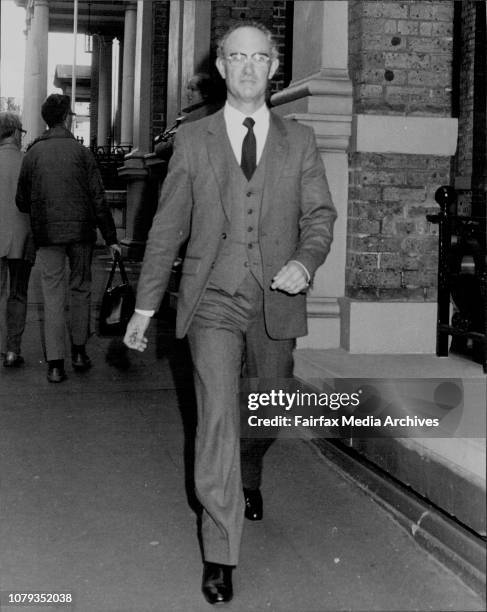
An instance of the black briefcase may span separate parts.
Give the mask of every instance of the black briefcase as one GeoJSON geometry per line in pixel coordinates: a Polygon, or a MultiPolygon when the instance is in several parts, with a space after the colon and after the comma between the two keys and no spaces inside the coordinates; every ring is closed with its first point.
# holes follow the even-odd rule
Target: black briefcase
{"type": "Polygon", "coordinates": [[[135,293],[129,282],[125,268],[122,259],[118,256],[114,258],[106,287],[101,302],[99,317],[99,334],[103,336],[122,336],[125,334],[126,326],[134,311],[135,305],[135,293]],[[122,283],[114,286],[114,277],[118,266],[122,283]]]}

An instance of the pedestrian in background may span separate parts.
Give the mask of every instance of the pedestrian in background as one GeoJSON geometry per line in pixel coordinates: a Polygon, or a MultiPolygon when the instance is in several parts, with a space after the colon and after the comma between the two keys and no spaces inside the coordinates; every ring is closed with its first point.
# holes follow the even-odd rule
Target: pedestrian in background
{"type": "Polygon", "coordinates": [[[222,107],[224,102],[219,95],[217,83],[213,80],[209,74],[201,72],[193,75],[188,82],[186,90],[186,97],[188,105],[181,109],[181,113],[173,126],[157,136],[155,140],[154,154],[163,159],[168,160],[172,154],[174,137],[179,126],[183,123],[189,123],[197,120],[214,113],[222,107]]]}
{"type": "Polygon", "coordinates": [[[100,173],[91,152],[76,140],[71,131],[72,115],[69,96],[51,93],[42,104],[41,115],[49,128],[29,146],[22,163],[17,192],[17,207],[23,212],[29,213],[41,274],[44,308],[45,355],[48,365],[47,379],[54,384],[66,379],[64,363],[65,355],[65,262],[69,261],[70,326],[72,367],[78,371],[88,370],[92,364],[85,350],[90,328],[91,268],[97,226],[114,256],[121,253],[111,212],[107,203],[100,173]]]}
{"type": "Polygon", "coordinates": [[[35,251],[30,230],[29,216],[16,209],[15,200],[18,178],[22,161],[21,143],[24,131],[19,116],[12,112],[0,112],[0,349],[5,367],[17,367],[25,363],[21,353],[21,341],[26,319],[28,286],[31,268],[35,258],[35,251]]]}

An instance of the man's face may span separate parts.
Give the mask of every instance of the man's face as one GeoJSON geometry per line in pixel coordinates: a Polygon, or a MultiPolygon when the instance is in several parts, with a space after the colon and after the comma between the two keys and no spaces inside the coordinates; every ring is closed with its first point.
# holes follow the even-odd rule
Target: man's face
{"type": "Polygon", "coordinates": [[[224,46],[224,57],[218,57],[216,64],[221,76],[225,79],[228,99],[235,107],[251,104],[258,107],[264,103],[268,80],[273,76],[278,66],[278,59],[271,60],[271,51],[270,44],[265,34],[256,28],[247,26],[236,29],[227,39],[224,46]],[[245,61],[233,63],[228,59],[234,54],[244,54],[248,57],[245,61]],[[262,63],[257,63],[251,59],[256,53],[266,55],[270,60],[262,63]]]}

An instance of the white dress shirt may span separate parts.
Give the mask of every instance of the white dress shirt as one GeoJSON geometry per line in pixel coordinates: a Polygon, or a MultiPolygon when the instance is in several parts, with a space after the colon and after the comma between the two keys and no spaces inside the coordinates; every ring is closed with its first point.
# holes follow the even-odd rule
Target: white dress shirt
{"type": "Polygon", "coordinates": [[[241,165],[242,143],[248,131],[247,127],[242,124],[247,117],[251,117],[255,122],[253,129],[256,140],[256,162],[259,163],[265,144],[269,130],[270,116],[269,110],[266,104],[260,107],[256,112],[251,115],[247,115],[233,107],[227,101],[224,107],[223,113],[227,132],[231,146],[238,164],[241,165]]]}

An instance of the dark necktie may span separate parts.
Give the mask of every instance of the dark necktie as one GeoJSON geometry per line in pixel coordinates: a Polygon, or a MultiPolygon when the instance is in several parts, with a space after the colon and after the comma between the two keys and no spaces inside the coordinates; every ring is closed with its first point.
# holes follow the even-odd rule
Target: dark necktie
{"type": "Polygon", "coordinates": [[[253,129],[255,122],[251,117],[247,117],[243,122],[243,126],[247,127],[248,131],[244,138],[242,146],[241,167],[246,178],[250,180],[256,168],[256,141],[253,129]]]}

